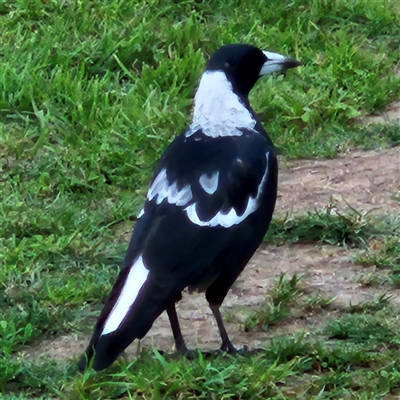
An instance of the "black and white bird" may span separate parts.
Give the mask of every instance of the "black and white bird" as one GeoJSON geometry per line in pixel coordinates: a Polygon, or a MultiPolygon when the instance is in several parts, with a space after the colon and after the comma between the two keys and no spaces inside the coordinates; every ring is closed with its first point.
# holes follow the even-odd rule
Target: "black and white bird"
{"type": "Polygon", "coordinates": [[[93,368],[98,371],[110,366],[124,349],[136,338],[141,339],[146,335],[156,318],[165,310],[168,314],[177,351],[184,353],[188,351],[180,329],[175,305],[181,298],[181,293],[184,289],[204,291],[217,323],[222,341],[221,350],[233,353],[235,349],[228,336],[220,314],[220,307],[227,293],[262,241],[273,215],[277,194],[278,166],[273,144],[249,104],[249,93],[259,78],[269,73],[286,70],[301,65],[299,61],[246,44],[232,44],[221,47],[212,55],[201,78],[194,102],[193,123],[168,146],[159,162],[149,187],[143,210],[139,214],[121,270],[95,326],[93,336],[79,364],[81,371],[93,357],[93,368]]]}

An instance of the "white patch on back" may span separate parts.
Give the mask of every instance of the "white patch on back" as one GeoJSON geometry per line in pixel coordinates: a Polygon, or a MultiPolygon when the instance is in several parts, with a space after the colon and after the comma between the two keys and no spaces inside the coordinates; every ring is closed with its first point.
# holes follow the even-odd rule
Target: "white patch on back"
{"type": "Polygon", "coordinates": [[[169,184],[166,173],[166,169],[162,169],[158,175],[154,180],[148,191],[147,198],[150,201],[156,197],[156,204],[160,204],[163,200],[167,199],[168,203],[177,205],[178,206],[183,206],[187,204],[192,198],[192,193],[190,185],[185,185],[182,189],[178,190],[177,183],[169,184]]]}
{"type": "Polygon", "coordinates": [[[117,330],[128,314],[136,299],[140,290],[146,281],[149,271],[144,265],[142,256],[140,255],[131,267],[130,270],[120,294],[113,308],[105,321],[101,336],[111,333],[117,330]]]}
{"type": "Polygon", "coordinates": [[[268,174],[268,169],[269,151],[266,155],[266,169],[259,185],[257,193],[255,197],[249,197],[248,202],[246,208],[244,212],[241,216],[238,216],[234,208],[232,208],[226,213],[219,211],[214,217],[207,221],[202,221],[199,217],[196,208],[196,203],[189,206],[184,209],[190,221],[195,224],[201,226],[213,227],[220,226],[227,228],[240,223],[243,221],[258,208],[258,201],[262,193],[263,187],[267,178],[268,174]]]}
{"type": "Polygon", "coordinates": [[[210,178],[207,174],[200,175],[199,182],[204,191],[209,194],[214,194],[218,187],[219,171],[213,173],[210,178]]]}
{"type": "Polygon", "coordinates": [[[197,130],[201,129],[204,135],[212,137],[233,136],[240,136],[244,133],[238,128],[253,130],[256,124],[256,122],[250,111],[246,108],[237,95],[233,92],[232,85],[223,71],[205,71],[200,81],[199,87],[195,96],[194,105],[193,121],[185,135],[188,137],[195,133],[197,130]]]}

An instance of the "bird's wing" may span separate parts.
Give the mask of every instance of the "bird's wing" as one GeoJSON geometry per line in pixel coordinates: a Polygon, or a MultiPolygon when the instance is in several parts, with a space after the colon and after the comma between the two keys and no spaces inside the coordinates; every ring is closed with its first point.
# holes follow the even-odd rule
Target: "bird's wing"
{"type": "Polygon", "coordinates": [[[257,209],[261,192],[268,175],[269,154],[265,149],[263,137],[250,135],[242,141],[235,138],[227,138],[196,141],[196,137],[189,140],[181,136],[173,142],[164,155],[151,182],[142,215],[137,224],[133,239],[125,261],[126,266],[131,265],[134,258],[141,253],[150,271],[164,275],[170,271],[182,269],[185,273],[185,281],[198,273],[197,268],[210,262],[221,250],[224,240],[231,228],[236,227],[257,209]],[[207,248],[207,256],[200,257],[200,252],[207,248]],[[216,232],[217,238],[211,241],[212,231],[216,232]]]}

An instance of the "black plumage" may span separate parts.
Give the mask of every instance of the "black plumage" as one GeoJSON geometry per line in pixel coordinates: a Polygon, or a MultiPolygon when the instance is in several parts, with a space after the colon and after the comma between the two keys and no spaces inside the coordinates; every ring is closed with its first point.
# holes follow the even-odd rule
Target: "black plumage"
{"type": "Polygon", "coordinates": [[[154,321],[164,310],[168,312],[177,350],[183,353],[187,351],[180,329],[175,306],[185,288],[204,291],[218,325],[222,340],[222,351],[235,352],[224,327],[219,309],[228,291],[260,244],[270,224],[277,195],[278,165],[272,142],[249,105],[248,94],[261,75],[301,65],[296,61],[274,53],[264,52],[253,46],[236,44],[221,47],[211,58],[202,77],[195,100],[193,123],[168,146],[159,162],[150,185],[146,202],[135,226],[121,271],[95,326],[93,335],[85,354],[80,361],[80,369],[84,369],[88,360],[94,357],[93,369],[101,370],[111,365],[121,352],[136,338],[142,338],[151,327],[154,321]]]}

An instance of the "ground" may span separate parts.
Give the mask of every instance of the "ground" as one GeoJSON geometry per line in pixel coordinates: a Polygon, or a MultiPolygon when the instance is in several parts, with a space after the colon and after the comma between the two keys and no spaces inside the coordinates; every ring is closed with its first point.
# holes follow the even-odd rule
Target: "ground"
{"type": "MultiPolygon", "coordinates": [[[[400,305],[400,289],[393,289],[385,285],[377,288],[361,285],[361,278],[373,270],[373,268],[355,264],[353,258],[360,250],[350,249],[329,245],[317,246],[310,244],[288,244],[282,245],[264,244],[256,253],[229,293],[223,305],[223,310],[228,317],[227,328],[233,342],[240,346],[245,345],[249,347],[266,346],[271,338],[301,331],[312,333],[328,319],[336,317],[342,308],[373,301],[385,294],[390,293],[392,301],[400,305]],[[306,290],[308,296],[332,300],[328,309],[316,311],[292,310],[294,316],[263,332],[246,332],[241,327],[248,312],[264,304],[269,292],[282,273],[289,278],[296,274],[303,276],[301,287],[306,290]]],[[[400,215],[400,147],[390,149],[367,151],[350,151],[339,158],[324,160],[287,161],[280,159],[281,171],[276,215],[304,214],[334,202],[337,208],[346,210],[350,205],[363,213],[387,214],[400,215]]],[[[211,312],[208,308],[203,294],[186,294],[178,307],[183,332],[189,347],[198,346],[204,350],[217,349],[220,344],[220,338],[211,312]]],[[[82,354],[91,336],[87,333],[65,335],[49,340],[42,341],[34,347],[25,348],[30,357],[70,358],[82,354]]],[[[163,313],[143,340],[141,346],[152,346],[165,351],[173,352],[173,340],[167,315],[163,313]]],[[[137,350],[136,342],[127,349],[128,357],[135,357],[137,350]]],[[[119,240],[128,241],[130,234],[130,226],[119,240]]]]}

